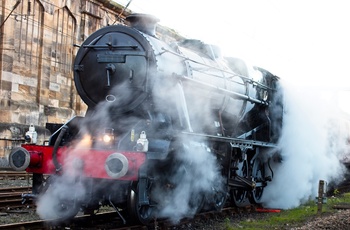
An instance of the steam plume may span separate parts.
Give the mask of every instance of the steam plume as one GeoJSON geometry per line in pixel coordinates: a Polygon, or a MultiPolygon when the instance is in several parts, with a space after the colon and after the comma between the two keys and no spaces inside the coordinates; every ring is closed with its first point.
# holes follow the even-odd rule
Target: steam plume
{"type": "Polygon", "coordinates": [[[341,178],[344,169],[340,161],[341,156],[344,152],[345,148],[345,137],[342,127],[342,121],[339,110],[335,105],[332,91],[308,87],[302,87],[299,83],[298,87],[284,82],[285,104],[285,108],[286,112],[283,120],[283,129],[281,138],[279,144],[282,150],[283,163],[275,170],[273,181],[267,187],[263,198],[266,206],[276,208],[291,208],[296,207],[308,199],[312,199],[317,196],[318,186],[319,179],[328,182],[341,178]]]}
{"type": "Polygon", "coordinates": [[[203,202],[210,200],[210,197],[214,196],[215,192],[222,192],[223,179],[220,174],[218,165],[216,164],[216,160],[213,154],[207,151],[205,146],[196,142],[187,140],[182,141],[187,144],[185,144],[183,151],[179,151],[175,157],[176,158],[174,162],[180,162],[180,165],[175,165],[176,169],[175,173],[170,176],[169,179],[174,187],[170,190],[158,189],[154,193],[159,203],[159,217],[164,217],[170,219],[174,224],[186,217],[193,217],[196,212],[203,208],[203,202]]]}

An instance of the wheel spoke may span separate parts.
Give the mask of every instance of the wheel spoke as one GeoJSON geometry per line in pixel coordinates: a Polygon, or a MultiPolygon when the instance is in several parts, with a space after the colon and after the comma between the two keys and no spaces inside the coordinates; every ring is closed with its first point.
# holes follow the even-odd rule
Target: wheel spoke
{"type": "MultiPolygon", "coordinates": [[[[238,189],[236,188],[231,192],[231,196],[234,203],[234,205],[239,206],[243,205],[246,201],[247,195],[247,190],[243,189],[238,189]]],[[[248,175],[248,167],[246,159],[241,161],[237,160],[236,162],[236,166],[237,170],[236,171],[236,175],[243,177],[247,177],[248,175]]]]}
{"type": "Polygon", "coordinates": [[[266,185],[264,180],[265,176],[265,171],[264,164],[261,160],[260,158],[256,158],[253,163],[252,172],[252,177],[255,182],[256,182],[256,186],[255,189],[252,190],[251,195],[251,202],[256,203],[260,203],[263,193],[265,185],[266,185]]]}
{"type": "MultiPolygon", "coordinates": [[[[130,188],[130,193],[128,199],[128,207],[129,211],[134,219],[139,222],[145,225],[147,225],[153,220],[154,216],[154,211],[156,207],[154,205],[150,204],[143,204],[141,205],[139,201],[139,194],[136,192],[138,191],[137,186],[139,185],[135,185],[130,188]]],[[[149,197],[149,195],[150,191],[149,187],[147,192],[149,197]]]]}
{"type": "MultiPolygon", "coordinates": [[[[60,186],[51,178],[42,183],[40,187],[40,193],[38,203],[38,210],[40,210],[44,203],[49,205],[50,210],[49,212],[45,211],[39,211],[44,219],[49,219],[53,221],[59,221],[57,222],[69,220],[75,217],[75,215],[79,212],[81,204],[74,195],[70,197],[68,195],[62,196],[63,194],[56,192],[60,190],[56,187],[60,186]]],[[[73,187],[76,185],[72,185],[72,190],[77,189],[73,187]]]]}
{"type": "Polygon", "coordinates": [[[223,208],[226,202],[226,192],[223,191],[219,191],[215,193],[214,202],[215,200],[215,209],[219,211],[220,210],[223,208]]]}

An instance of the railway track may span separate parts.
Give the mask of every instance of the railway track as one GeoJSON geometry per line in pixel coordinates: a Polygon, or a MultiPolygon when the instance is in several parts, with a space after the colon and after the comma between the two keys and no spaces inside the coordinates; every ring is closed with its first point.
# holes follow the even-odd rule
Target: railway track
{"type": "Polygon", "coordinates": [[[82,230],[103,229],[126,230],[133,230],[140,229],[138,230],[159,229],[176,229],[175,226],[185,226],[191,223],[196,219],[201,220],[209,218],[215,218],[216,215],[232,215],[233,213],[237,213],[237,209],[231,208],[225,208],[221,213],[215,212],[207,212],[196,215],[193,219],[184,219],[176,225],[167,221],[161,220],[155,220],[151,225],[147,226],[140,225],[136,224],[123,224],[123,221],[121,220],[116,212],[110,212],[98,213],[92,216],[88,215],[82,215],[75,218],[70,223],[62,224],[55,224],[55,222],[51,222],[40,220],[23,222],[10,224],[0,225],[0,229],[9,229],[7,230],[16,229],[78,229],[82,230]]]}
{"type": "Polygon", "coordinates": [[[0,180],[25,180],[29,181],[32,177],[32,174],[25,171],[0,171],[0,180]]]}
{"type": "Polygon", "coordinates": [[[5,210],[10,209],[21,208],[25,207],[32,206],[32,202],[27,203],[26,205],[22,204],[22,194],[31,192],[31,187],[27,186],[25,187],[14,187],[0,188],[0,210],[5,210]]]}
{"type": "Polygon", "coordinates": [[[103,213],[98,213],[94,215],[82,215],[75,218],[69,223],[59,224],[55,224],[55,221],[51,222],[42,220],[29,221],[25,222],[16,223],[0,225],[0,230],[3,229],[9,230],[14,229],[34,229],[38,230],[43,229],[79,229],[83,230],[102,229],[127,230],[145,229],[149,229],[148,227],[140,225],[124,225],[122,221],[116,212],[105,212],[103,213]]]}

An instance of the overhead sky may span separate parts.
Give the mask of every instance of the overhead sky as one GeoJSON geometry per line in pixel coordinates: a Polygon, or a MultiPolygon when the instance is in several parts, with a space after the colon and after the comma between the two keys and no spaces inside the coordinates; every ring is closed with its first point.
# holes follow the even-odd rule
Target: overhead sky
{"type": "MultiPolygon", "coordinates": [[[[350,18],[346,0],[327,1],[323,0],[311,0],[307,1],[297,0],[290,1],[272,0],[261,1],[257,0],[219,0],[213,1],[191,0],[132,0],[128,7],[135,12],[152,14],[160,19],[160,24],[170,27],[186,37],[198,39],[220,46],[224,55],[240,57],[255,65],[262,67],[283,78],[297,84],[302,81],[304,86],[321,87],[336,90],[339,96],[339,103],[343,110],[350,112],[346,102],[350,96],[350,76],[349,72],[350,58],[350,32],[349,28],[350,18]]],[[[116,0],[119,4],[126,5],[130,0],[116,0]]]]}

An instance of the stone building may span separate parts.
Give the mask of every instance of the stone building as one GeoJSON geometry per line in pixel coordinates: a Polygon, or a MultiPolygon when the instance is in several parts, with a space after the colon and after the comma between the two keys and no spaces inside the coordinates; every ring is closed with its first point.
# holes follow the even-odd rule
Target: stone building
{"type": "MultiPolygon", "coordinates": [[[[46,123],[64,123],[76,115],[84,115],[86,106],[76,91],[73,77],[72,64],[79,45],[93,32],[102,27],[113,24],[122,23],[130,11],[114,1],[106,0],[1,0],[0,11],[0,106],[0,156],[6,156],[14,146],[18,145],[24,141],[24,136],[28,129],[29,125],[33,124],[38,134],[38,143],[42,144],[51,135],[45,127],[46,123]]],[[[158,27],[157,32],[165,39],[174,39],[173,31],[163,27],[158,27]]]]}

